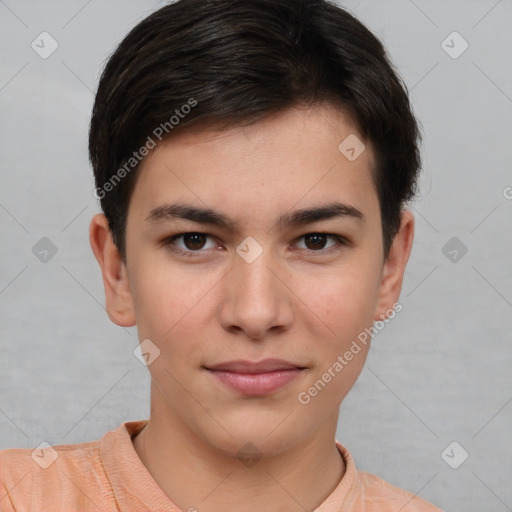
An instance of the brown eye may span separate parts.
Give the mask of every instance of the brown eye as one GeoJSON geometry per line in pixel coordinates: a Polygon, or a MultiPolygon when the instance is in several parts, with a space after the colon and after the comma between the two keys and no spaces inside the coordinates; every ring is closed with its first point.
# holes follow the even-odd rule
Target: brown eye
{"type": "Polygon", "coordinates": [[[346,246],[350,247],[351,245],[349,241],[340,235],[325,233],[309,233],[299,238],[299,249],[314,253],[326,254],[329,252],[339,249],[346,246]],[[332,242],[328,245],[326,245],[330,239],[332,242]]]}
{"type": "Polygon", "coordinates": [[[188,233],[183,236],[183,241],[186,248],[190,250],[199,250],[203,248],[205,244],[207,236],[205,234],[197,233],[188,233]]]}
{"type": "Polygon", "coordinates": [[[163,244],[170,247],[176,253],[188,256],[199,256],[206,252],[207,249],[213,249],[215,246],[215,241],[210,240],[210,245],[208,248],[208,239],[211,239],[211,236],[204,233],[186,232],[188,233],[182,233],[172,236],[165,240],[163,244]]]}
{"type": "Polygon", "coordinates": [[[308,249],[315,250],[319,250],[323,249],[326,243],[327,235],[323,234],[319,234],[315,233],[316,234],[311,234],[305,235],[305,244],[308,249]]]}

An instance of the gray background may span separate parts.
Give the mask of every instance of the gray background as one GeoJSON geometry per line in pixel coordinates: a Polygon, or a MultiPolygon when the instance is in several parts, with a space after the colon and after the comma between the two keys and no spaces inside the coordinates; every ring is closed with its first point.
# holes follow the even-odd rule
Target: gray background
{"type": "MultiPolygon", "coordinates": [[[[382,38],[411,92],[412,101],[424,131],[422,194],[413,206],[417,221],[415,246],[405,278],[401,312],[375,339],[365,370],[341,408],[338,439],[352,451],[359,469],[372,472],[437,504],[447,511],[512,511],[512,347],[512,280],[511,263],[512,201],[512,79],[512,1],[485,1],[367,0],[342,3],[382,38]],[[444,50],[459,53],[462,42],[456,38],[443,41],[455,30],[469,43],[469,48],[455,59],[444,50]],[[452,441],[459,443],[444,459],[440,454],[452,441]],[[456,470],[449,466],[461,462],[464,448],[470,457],[456,470]]],[[[43,439],[53,445],[97,439],[124,421],[149,417],[149,374],[132,352],[137,343],[136,329],[122,329],[110,323],[104,309],[104,296],[100,273],[87,241],[90,217],[99,210],[87,155],[87,132],[94,91],[105,59],[132,26],[165,2],[153,1],[42,1],[0,0],[0,219],[1,225],[0,320],[0,448],[37,446],[43,439]],[[30,46],[42,31],[48,31],[60,46],[48,59],[42,59],[30,46]],[[39,253],[32,248],[45,236],[57,247],[56,255],[39,253]]]]}

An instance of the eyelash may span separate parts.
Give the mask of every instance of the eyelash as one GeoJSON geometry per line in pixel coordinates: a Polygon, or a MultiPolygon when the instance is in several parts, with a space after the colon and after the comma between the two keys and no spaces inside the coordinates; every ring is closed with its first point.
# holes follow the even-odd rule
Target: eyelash
{"type": "MultiPolygon", "coordinates": [[[[213,236],[206,233],[194,232],[182,232],[165,239],[162,244],[164,246],[173,246],[171,250],[174,252],[187,257],[196,257],[207,251],[200,249],[195,251],[191,250],[183,250],[177,247],[173,242],[178,239],[182,238],[186,235],[199,235],[214,238],[213,236]]],[[[341,236],[329,233],[319,232],[310,232],[312,233],[307,233],[298,238],[301,239],[311,235],[323,235],[337,240],[340,246],[350,246],[351,244],[348,240],[341,236]]],[[[333,246],[326,249],[313,250],[305,249],[299,249],[314,254],[325,254],[334,250],[340,249],[340,247],[335,247],[333,246]]]]}

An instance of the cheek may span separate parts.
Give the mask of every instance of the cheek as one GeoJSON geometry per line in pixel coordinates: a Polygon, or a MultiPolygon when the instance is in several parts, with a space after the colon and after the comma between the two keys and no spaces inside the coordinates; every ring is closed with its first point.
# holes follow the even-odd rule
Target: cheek
{"type": "Polygon", "coordinates": [[[311,415],[318,419],[326,420],[335,403],[339,405],[353,386],[363,367],[369,350],[371,338],[368,333],[368,328],[372,326],[374,313],[377,302],[378,292],[375,275],[369,272],[364,279],[360,274],[349,277],[326,280],[324,287],[313,290],[310,303],[315,315],[309,315],[311,321],[307,352],[313,356],[311,371],[297,398],[299,404],[304,405],[311,415]]]}
{"type": "MultiPolygon", "coordinates": [[[[150,338],[160,349],[163,357],[169,366],[176,367],[186,358],[190,359],[200,354],[199,349],[203,340],[215,310],[212,300],[222,275],[218,273],[200,273],[193,265],[189,268],[167,265],[153,261],[145,263],[141,263],[131,280],[139,340],[150,338]]],[[[204,353],[205,346],[201,349],[204,353]]]]}
{"type": "Polygon", "coordinates": [[[308,316],[317,326],[317,331],[321,328],[325,338],[332,340],[333,344],[338,346],[344,343],[372,324],[374,312],[377,304],[379,288],[379,274],[374,265],[369,264],[351,265],[347,265],[329,273],[319,270],[316,276],[312,274],[304,278],[294,291],[301,301],[305,304],[304,315],[309,310],[308,316]]]}
{"type": "Polygon", "coordinates": [[[167,269],[163,266],[156,264],[152,260],[138,263],[131,279],[131,285],[137,321],[139,336],[160,339],[179,325],[180,319],[186,318],[187,314],[198,301],[201,292],[198,287],[193,287],[181,271],[167,269]]]}

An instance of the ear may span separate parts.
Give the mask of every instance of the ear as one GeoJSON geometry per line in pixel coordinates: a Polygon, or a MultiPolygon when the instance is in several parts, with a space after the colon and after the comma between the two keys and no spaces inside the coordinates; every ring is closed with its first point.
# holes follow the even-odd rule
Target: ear
{"type": "Polygon", "coordinates": [[[119,252],[113,241],[110,229],[105,215],[101,214],[97,214],[93,218],[90,225],[89,236],[91,248],[101,268],[106,298],[106,311],[111,321],[116,324],[123,327],[130,327],[136,324],[132,295],[128,277],[127,268],[121,257],[119,252]]]}
{"type": "Polygon", "coordinates": [[[378,301],[374,321],[383,320],[388,312],[392,310],[394,305],[399,299],[402,287],[403,277],[412,247],[414,235],[414,215],[407,210],[402,213],[401,224],[400,228],[394,239],[383,268],[378,301]]]}

